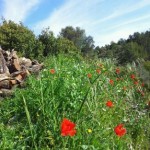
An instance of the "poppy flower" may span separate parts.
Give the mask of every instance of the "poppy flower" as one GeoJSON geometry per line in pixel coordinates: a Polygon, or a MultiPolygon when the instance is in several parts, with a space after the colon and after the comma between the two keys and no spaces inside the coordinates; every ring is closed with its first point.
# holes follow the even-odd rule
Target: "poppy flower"
{"type": "Polygon", "coordinates": [[[134,81],[134,84],[137,85],[138,85],[138,81],[134,81]]]}
{"type": "Polygon", "coordinates": [[[126,134],[126,130],[123,126],[125,125],[122,124],[117,125],[114,129],[114,133],[115,131],[116,135],[120,137],[126,134]]]}
{"type": "Polygon", "coordinates": [[[131,79],[135,79],[135,75],[133,74],[130,75],[131,79]]]}
{"type": "Polygon", "coordinates": [[[109,82],[112,86],[114,83],[114,82],[111,78],[109,82]]]}
{"type": "Polygon", "coordinates": [[[55,70],[54,69],[50,69],[50,73],[53,74],[55,73],[55,70]]]}
{"type": "Polygon", "coordinates": [[[107,101],[106,106],[111,108],[112,106],[113,108],[113,105],[112,101],[107,101]]]}
{"type": "Polygon", "coordinates": [[[99,75],[101,72],[101,70],[100,69],[96,69],[96,71],[99,75]]]}
{"type": "Polygon", "coordinates": [[[144,83],[142,83],[141,86],[144,87],[144,83]]]}
{"type": "Polygon", "coordinates": [[[92,78],[92,74],[89,73],[87,74],[88,78],[92,78]]]}
{"type": "Polygon", "coordinates": [[[65,118],[64,118],[61,124],[61,135],[64,136],[74,136],[76,134],[76,130],[74,129],[76,125],[72,122],[69,120],[65,118]]]}
{"type": "Polygon", "coordinates": [[[120,73],[120,69],[118,67],[116,70],[117,75],[118,74],[120,73]]]}

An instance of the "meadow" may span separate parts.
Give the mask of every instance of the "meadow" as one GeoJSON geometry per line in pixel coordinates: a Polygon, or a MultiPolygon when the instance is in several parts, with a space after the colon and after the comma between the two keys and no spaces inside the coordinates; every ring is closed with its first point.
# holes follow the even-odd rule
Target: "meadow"
{"type": "Polygon", "coordinates": [[[126,65],[126,67],[116,66],[114,60],[106,59],[90,60],[77,55],[75,56],[67,55],[67,56],[60,54],[61,55],[48,57],[44,62],[45,67],[39,74],[38,76],[33,75],[28,77],[25,88],[19,89],[17,88],[13,97],[0,101],[0,149],[4,150],[66,150],[150,150],[150,108],[150,97],[149,93],[146,89],[145,85],[139,78],[134,65],[126,65]]]}

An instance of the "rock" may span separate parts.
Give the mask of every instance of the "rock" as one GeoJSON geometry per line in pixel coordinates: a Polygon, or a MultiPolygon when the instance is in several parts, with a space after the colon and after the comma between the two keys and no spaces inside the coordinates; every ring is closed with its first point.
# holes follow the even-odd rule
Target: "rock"
{"type": "Polygon", "coordinates": [[[11,74],[11,77],[15,79],[19,82],[20,82],[24,81],[27,76],[31,74],[27,71],[29,70],[24,70],[22,71],[18,71],[11,74]]]}
{"type": "Polygon", "coordinates": [[[27,67],[31,67],[32,65],[32,61],[31,60],[24,57],[20,58],[19,59],[19,64],[24,66],[27,67]]]}
{"type": "Polygon", "coordinates": [[[0,75],[0,81],[8,79],[10,79],[10,76],[9,76],[5,73],[1,74],[0,75]]]}
{"type": "Polygon", "coordinates": [[[0,96],[12,96],[13,95],[13,91],[9,89],[0,89],[0,96]]]}
{"type": "Polygon", "coordinates": [[[44,65],[42,64],[37,64],[39,65],[34,65],[30,68],[28,68],[29,72],[33,73],[37,73],[42,69],[44,65]]]}
{"type": "Polygon", "coordinates": [[[0,81],[0,90],[1,88],[10,89],[11,88],[11,84],[9,80],[4,80],[0,81]]]}
{"type": "Polygon", "coordinates": [[[39,65],[38,61],[37,60],[33,60],[32,63],[32,65],[39,65]]]}
{"type": "Polygon", "coordinates": [[[6,61],[9,61],[10,60],[10,56],[9,58],[10,55],[10,52],[8,51],[6,51],[2,50],[3,55],[6,61]]]}
{"type": "Polygon", "coordinates": [[[16,85],[17,83],[18,82],[14,79],[13,79],[11,80],[10,81],[11,85],[16,85]]]}
{"type": "Polygon", "coordinates": [[[0,98],[7,96],[11,96],[13,93],[13,89],[17,87],[24,88],[26,85],[24,81],[25,81],[26,77],[33,73],[37,75],[38,75],[39,71],[43,68],[44,65],[43,64],[39,64],[37,60],[30,61],[32,60],[29,59],[24,57],[20,58],[17,55],[17,51],[14,50],[14,49],[11,51],[5,51],[0,48],[0,98]]]}
{"type": "Polygon", "coordinates": [[[6,64],[6,62],[3,55],[2,50],[0,50],[0,74],[7,73],[5,74],[10,74],[8,68],[6,64]]]}
{"type": "Polygon", "coordinates": [[[18,59],[14,59],[12,65],[12,66],[14,70],[13,72],[16,71],[22,70],[21,69],[18,59]]]}
{"type": "Polygon", "coordinates": [[[18,74],[15,78],[20,84],[23,80],[23,78],[21,74],[18,74]]]}
{"type": "Polygon", "coordinates": [[[15,49],[13,49],[10,54],[10,57],[13,59],[18,59],[17,53],[18,52],[13,50],[15,49]]]}

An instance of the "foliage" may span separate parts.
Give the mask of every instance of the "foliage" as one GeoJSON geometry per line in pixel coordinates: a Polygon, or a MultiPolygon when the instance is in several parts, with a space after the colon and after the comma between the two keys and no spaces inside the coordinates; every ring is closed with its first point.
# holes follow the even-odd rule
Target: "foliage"
{"type": "Polygon", "coordinates": [[[41,43],[42,41],[43,46],[44,44],[43,56],[47,56],[51,54],[52,55],[57,53],[56,49],[55,51],[56,42],[56,38],[54,36],[53,32],[49,30],[51,29],[47,28],[44,30],[42,30],[42,31],[38,38],[41,43]]]}
{"type": "Polygon", "coordinates": [[[51,32],[49,28],[46,28],[46,29],[42,31],[42,32],[39,36],[39,41],[42,42],[43,46],[44,45],[43,55],[45,56],[52,55],[56,55],[60,53],[79,53],[78,49],[77,48],[72,41],[68,40],[67,38],[59,37],[58,38],[54,37],[54,35],[52,31],[51,32]]]}
{"type": "Polygon", "coordinates": [[[61,38],[60,37],[56,39],[58,40],[55,42],[57,42],[55,50],[56,49],[57,50],[57,54],[60,53],[79,53],[79,51],[72,41],[68,40],[69,39],[61,38]]]}
{"type": "Polygon", "coordinates": [[[144,64],[144,66],[146,69],[147,70],[150,72],[150,61],[145,61],[144,64]]]}
{"type": "Polygon", "coordinates": [[[131,34],[127,40],[123,39],[120,39],[117,43],[113,42],[112,41],[110,45],[106,45],[103,47],[96,47],[95,50],[96,51],[99,58],[114,58],[117,60],[117,64],[120,65],[125,65],[129,63],[136,62],[138,62],[136,66],[137,68],[138,66],[138,70],[137,70],[140,75],[141,79],[150,87],[149,73],[146,71],[149,71],[150,50],[150,31],[145,31],[147,32],[139,33],[137,32],[132,35],[131,34]]]}
{"type": "Polygon", "coordinates": [[[5,18],[0,26],[0,43],[1,47],[5,50],[10,50],[14,49],[21,53],[24,57],[30,57],[32,58],[38,55],[35,54],[39,54],[40,56],[42,49],[41,44],[36,38],[33,32],[26,27],[21,23],[19,24],[15,23],[12,21],[11,20],[7,21],[6,22],[5,18]],[[37,45],[40,45],[38,48],[37,45]]]}
{"type": "Polygon", "coordinates": [[[134,61],[139,58],[141,58],[145,60],[150,60],[150,31],[145,31],[147,32],[139,33],[137,32],[132,35],[131,34],[127,40],[121,39],[116,43],[115,42],[111,42],[111,44],[100,48],[101,47],[96,47],[95,49],[97,52],[99,57],[117,58],[116,59],[118,60],[118,64],[124,65],[130,62],[134,61]]]}
{"type": "Polygon", "coordinates": [[[82,150],[91,149],[130,149],[134,150],[138,149],[149,150],[149,135],[150,131],[149,124],[150,119],[148,110],[146,110],[147,104],[150,97],[145,88],[142,86],[140,81],[132,66],[120,67],[119,68],[115,66],[114,62],[109,59],[89,60],[84,59],[81,57],[77,59],[67,54],[52,56],[45,60],[45,64],[46,68],[40,73],[38,79],[33,76],[29,76],[26,89],[17,90],[14,97],[0,102],[0,149],[49,149],[55,150],[60,149],[82,150]],[[111,107],[108,103],[112,102],[111,107]],[[66,122],[65,120],[71,120],[66,122]]]}
{"type": "Polygon", "coordinates": [[[83,44],[85,37],[86,39],[85,30],[81,29],[78,27],[75,28],[75,30],[72,26],[69,26],[65,27],[65,28],[61,30],[60,35],[60,36],[65,38],[73,42],[77,48],[82,49],[83,44]]]}
{"type": "Polygon", "coordinates": [[[85,30],[81,29],[78,27],[74,28],[71,26],[67,26],[66,28],[62,29],[60,33],[60,37],[66,38],[67,39],[73,42],[76,47],[85,55],[87,55],[91,53],[92,51],[93,53],[94,45],[94,41],[92,37],[90,36],[86,36],[85,30]]]}

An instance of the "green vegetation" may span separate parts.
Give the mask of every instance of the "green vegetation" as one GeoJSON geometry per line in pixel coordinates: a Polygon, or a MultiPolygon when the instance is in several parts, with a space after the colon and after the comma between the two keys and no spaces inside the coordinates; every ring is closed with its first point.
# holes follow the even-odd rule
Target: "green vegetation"
{"type": "Polygon", "coordinates": [[[150,31],[145,31],[147,32],[139,33],[137,32],[132,35],[131,34],[127,40],[121,39],[116,43],[113,42],[112,41],[110,45],[106,45],[106,46],[99,48],[101,47],[96,47],[97,52],[98,52],[99,57],[112,57],[117,59],[118,63],[119,64],[123,65],[128,63],[131,62],[136,61],[136,59],[141,58],[145,60],[149,60],[150,58],[150,31]]]}
{"type": "Polygon", "coordinates": [[[138,149],[149,150],[149,135],[150,131],[149,124],[150,119],[148,112],[145,108],[148,102],[149,96],[135,72],[129,65],[125,68],[121,67],[116,70],[115,64],[110,60],[86,60],[79,56],[68,56],[62,55],[48,57],[45,62],[46,68],[39,74],[38,81],[34,76],[28,77],[27,87],[23,89],[17,89],[14,97],[10,99],[10,98],[0,102],[0,149],[44,149],[42,150],[51,149],[55,150],[62,149],[81,150],[90,149],[99,149],[97,150],[110,149],[126,150],[129,149],[138,149]],[[76,133],[73,137],[67,136],[61,136],[61,123],[64,118],[67,118],[76,124],[76,133]],[[119,138],[114,131],[114,129],[118,124],[123,124],[127,132],[119,138]],[[113,107],[108,107],[106,104],[109,100],[113,103],[113,107]]]}
{"type": "MultiPolygon", "coordinates": [[[[22,55],[26,57],[40,59],[47,56],[52,55],[56,55],[61,52],[62,53],[80,53],[84,56],[92,58],[116,58],[118,65],[125,65],[132,62],[138,60],[136,59],[141,59],[145,61],[150,61],[150,30],[142,33],[137,32],[129,36],[128,40],[121,39],[116,43],[112,41],[110,45],[106,45],[102,47],[95,47],[93,38],[89,34],[89,36],[86,35],[85,30],[78,28],[80,27],[73,28],[72,26],[68,26],[62,29],[58,37],[55,37],[53,33],[49,27],[42,30],[40,34],[36,37],[33,32],[26,27],[22,23],[18,24],[10,20],[6,21],[4,18],[0,27],[0,45],[4,50],[13,49],[17,50],[22,55]]],[[[146,69],[149,71],[148,65],[146,65],[146,69]]]]}
{"type": "Polygon", "coordinates": [[[22,23],[18,24],[14,23],[15,22],[8,20],[10,21],[3,20],[2,26],[1,24],[0,27],[0,43],[1,47],[5,50],[10,50],[14,49],[18,51],[19,53],[25,57],[33,58],[41,56],[43,47],[42,46],[38,39],[37,40],[33,32],[26,27],[24,27],[22,23]]]}
{"type": "Polygon", "coordinates": [[[132,35],[126,40],[121,39],[116,43],[112,43],[103,47],[95,47],[93,38],[86,35],[84,30],[78,27],[74,28],[69,26],[61,30],[60,34],[57,38],[49,28],[44,29],[41,34],[36,37],[33,32],[26,27],[22,23],[17,24],[12,21],[3,20],[0,26],[0,45],[4,50],[15,49],[21,55],[26,57],[33,58],[44,61],[45,67],[40,73],[38,77],[33,75],[27,78],[26,88],[16,89],[14,96],[6,99],[0,102],[0,149],[5,150],[50,150],[113,150],[149,150],[150,132],[149,124],[150,120],[150,98],[148,86],[149,81],[150,61],[150,30],[143,33],[136,33],[132,35]],[[71,126],[65,127],[66,122],[71,126]],[[123,130],[119,129],[123,126],[123,130]]]}
{"type": "Polygon", "coordinates": [[[92,37],[90,36],[86,36],[85,30],[81,29],[78,27],[75,28],[75,29],[71,26],[67,26],[67,27],[61,30],[60,35],[60,36],[69,40],[73,42],[76,47],[81,51],[83,55],[91,55],[89,54],[93,53],[94,47],[95,47],[94,45],[94,41],[92,37]]]}

